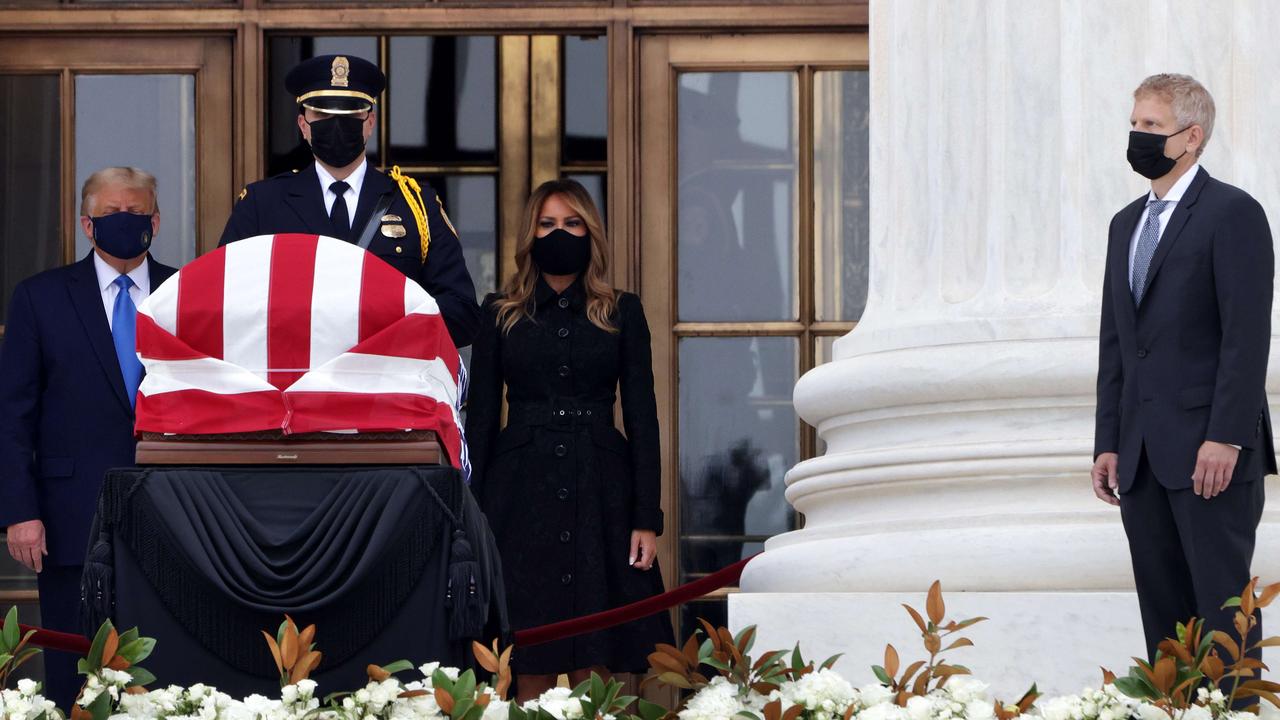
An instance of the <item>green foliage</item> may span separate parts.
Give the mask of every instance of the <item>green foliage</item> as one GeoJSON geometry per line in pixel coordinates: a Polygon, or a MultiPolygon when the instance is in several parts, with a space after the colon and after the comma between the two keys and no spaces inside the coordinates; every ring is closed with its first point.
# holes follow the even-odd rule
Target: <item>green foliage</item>
{"type": "Polygon", "coordinates": [[[0,689],[7,687],[9,680],[17,669],[40,653],[40,648],[29,646],[29,642],[35,631],[31,630],[23,635],[20,630],[17,607],[13,605],[5,615],[3,630],[0,634],[0,689]]]}

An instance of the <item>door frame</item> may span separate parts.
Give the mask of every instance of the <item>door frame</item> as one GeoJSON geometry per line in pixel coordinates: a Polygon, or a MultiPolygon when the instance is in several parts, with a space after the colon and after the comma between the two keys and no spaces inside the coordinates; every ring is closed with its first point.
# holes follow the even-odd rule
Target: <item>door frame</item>
{"type": "MultiPolygon", "coordinates": [[[[813,365],[813,332],[847,332],[854,323],[818,323],[813,321],[813,162],[803,149],[813,147],[812,78],[815,71],[866,69],[869,63],[868,34],[863,30],[816,33],[781,33],[734,35],[641,35],[638,68],[639,128],[636,156],[638,196],[636,237],[645,239],[639,257],[638,288],[651,328],[656,393],[662,448],[663,505],[668,530],[660,539],[659,551],[666,587],[678,586],[681,574],[679,406],[679,338],[702,336],[802,336],[798,358],[801,372],[813,365]],[[678,76],[684,72],[715,72],[792,71],[802,73],[797,100],[799,154],[797,256],[800,320],[792,322],[716,323],[679,323],[677,315],[677,208],[678,76]]],[[[801,459],[813,453],[813,433],[801,427],[801,459]]]]}
{"type": "Polygon", "coordinates": [[[61,161],[61,238],[64,262],[75,261],[75,239],[80,230],[78,205],[80,188],[76,186],[75,131],[75,76],[82,74],[191,74],[195,76],[196,170],[196,255],[214,249],[230,211],[235,192],[232,175],[234,110],[233,93],[233,33],[206,36],[48,35],[6,36],[0,44],[0,74],[60,74],[60,123],[63,150],[61,161]]]}

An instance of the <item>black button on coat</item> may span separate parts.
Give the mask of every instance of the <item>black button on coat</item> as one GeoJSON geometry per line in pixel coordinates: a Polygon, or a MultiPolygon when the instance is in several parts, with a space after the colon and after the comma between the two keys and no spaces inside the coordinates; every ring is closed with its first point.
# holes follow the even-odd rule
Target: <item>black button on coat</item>
{"type": "MultiPolygon", "coordinates": [[[[662,530],[659,441],[648,326],[638,296],[621,292],[613,321],[619,332],[611,334],[591,324],[586,314],[586,296],[580,280],[558,295],[539,278],[532,318],[522,318],[505,334],[498,325],[495,294],[485,299],[481,326],[473,348],[466,430],[473,467],[472,489],[484,509],[501,551],[512,628],[523,629],[610,609],[662,592],[659,568],[643,571],[627,565],[633,529],[662,530]],[[614,427],[612,406],[620,389],[625,437],[614,427]],[[499,431],[503,384],[509,404],[508,424],[499,431]]],[[[529,648],[517,648],[512,659],[520,672],[544,674],[602,665],[615,672],[644,672],[655,643],[673,641],[666,612],[627,625],[529,648]]]]}

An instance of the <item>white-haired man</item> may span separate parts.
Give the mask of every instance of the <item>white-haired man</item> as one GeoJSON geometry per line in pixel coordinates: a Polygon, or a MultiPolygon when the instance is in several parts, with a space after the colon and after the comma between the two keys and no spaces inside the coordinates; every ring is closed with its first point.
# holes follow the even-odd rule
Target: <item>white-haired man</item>
{"type": "Polygon", "coordinates": [[[1160,640],[1175,634],[1176,624],[1194,615],[1205,619],[1208,629],[1233,632],[1233,609],[1222,610],[1223,601],[1240,593],[1249,579],[1257,526],[1263,509],[1263,474],[1277,472],[1265,385],[1270,340],[1274,255],[1268,223],[1261,205],[1245,192],[1211,177],[1198,163],[1214,127],[1214,101],[1202,85],[1186,75],[1162,74],[1146,78],[1135,92],[1128,155],[1133,170],[1151,180],[1151,190],[1116,214],[1111,223],[1102,302],[1093,477],[1095,495],[1120,509],[1129,542],[1148,653],[1153,658],[1160,640]]]}
{"type": "MultiPolygon", "coordinates": [[[[79,632],[80,579],[91,523],[105,470],[134,464],[134,400],[143,370],[134,351],[136,305],[176,270],[149,259],[148,250],[160,224],[154,176],[135,168],[113,167],[94,173],[83,186],[80,223],[93,248],[80,262],[34,275],[18,284],[10,302],[0,363],[0,527],[6,528],[9,553],[19,562],[37,573],[42,624],[49,629],[79,632]]],[[[46,694],[66,710],[77,692],[76,657],[53,651],[45,656],[46,694]]]]}

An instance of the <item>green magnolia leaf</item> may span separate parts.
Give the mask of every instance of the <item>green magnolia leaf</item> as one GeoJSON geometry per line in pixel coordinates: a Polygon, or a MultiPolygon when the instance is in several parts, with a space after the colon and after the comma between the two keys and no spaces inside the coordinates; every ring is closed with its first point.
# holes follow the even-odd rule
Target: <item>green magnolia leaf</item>
{"type": "Polygon", "coordinates": [[[794,670],[799,670],[804,667],[804,663],[798,643],[793,650],[791,658],[791,668],[794,670]]]}
{"type": "Polygon", "coordinates": [[[754,645],[756,637],[756,626],[752,625],[745,628],[738,633],[734,638],[735,645],[740,644],[743,637],[749,635],[749,639],[742,653],[745,657],[748,654],[754,645]]]}
{"type": "Polygon", "coordinates": [[[1116,678],[1114,683],[1117,690],[1136,700],[1151,700],[1159,696],[1150,685],[1135,678],[1116,678]]]}
{"type": "Polygon", "coordinates": [[[87,659],[83,658],[80,658],[77,663],[77,671],[79,675],[88,675],[92,674],[93,670],[89,665],[87,659]]]}
{"type": "Polygon", "coordinates": [[[605,693],[604,683],[601,677],[597,673],[592,672],[589,679],[590,687],[590,698],[599,705],[605,693]]]}
{"type": "Polygon", "coordinates": [[[95,671],[101,669],[102,665],[102,656],[107,637],[114,628],[109,618],[101,625],[96,634],[92,643],[87,659],[92,670],[95,671]]]}
{"type": "Polygon", "coordinates": [[[468,711],[474,707],[474,697],[465,696],[460,698],[455,697],[456,701],[451,713],[448,715],[456,720],[462,720],[468,711]]]}
{"type": "Polygon", "coordinates": [[[882,684],[891,686],[893,683],[893,679],[888,674],[886,670],[881,666],[876,665],[872,667],[873,672],[877,678],[882,684]]]}
{"type": "Polygon", "coordinates": [[[510,702],[508,708],[508,720],[528,720],[528,713],[521,708],[516,702],[510,702]]]}
{"type": "Polygon", "coordinates": [[[457,682],[451,692],[456,701],[466,698],[471,698],[473,702],[476,686],[476,681],[475,674],[473,670],[468,669],[460,675],[457,682]]]}
{"type": "Polygon", "coordinates": [[[381,666],[383,671],[393,674],[399,672],[413,669],[415,666],[408,660],[402,659],[389,664],[381,666]]]}
{"type": "Polygon", "coordinates": [[[824,661],[820,666],[820,668],[825,669],[831,669],[834,665],[843,654],[844,653],[837,653],[824,661]]]}
{"type": "Polygon", "coordinates": [[[641,698],[638,702],[638,708],[641,720],[661,720],[668,712],[665,707],[641,698]]]}
{"type": "Polygon", "coordinates": [[[435,688],[442,688],[452,695],[452,691],[454,683],[441,669],[437,668],[432,675],[432,686],[435,688]]]}
{"type": "Polygon", "coordinates": [[[6,665],[13,657],[10,653],[0,653],[0,667],[6,665]]]}
{"type": "Polygon", "coordinates": [[[102,691],[86,709],[94,720],[105,720],[111,715],[111,699],[109,693],[102,691]]]}
{"type": "Polygon", "coordinates": [[[126,670],[130,675],[132,679],[126,686],[145,686],[156,682],[156,677],[149,671],[140,667],[131,667],[126,670]]]}
{"type": "Polygon", "coordinates": [[[5,617],[3,631],[0,635],[4,641],[3,649],[8,652],[16,650],[19,640],[19,626],[17,605],[10,608],[5,617]]]}
{"type": "Polygon", "coordinates": [[[735,718],[743,718],[746,720],[761,720],[760,716],[753,712],[744,710],[740,711],[733,716],[735,718]]]}
{"type": "Polygon", "coordinates": [[[1223,608],[1234,607],[1241,607],[1241,598],[1238,596],[1227,599],[1221,607],[1223,608]]]}
{"type": "Polygon", "coordinates": [[[132,665],[140,664],[144,660],[153,652],[156,642],[154,638],[137,638],[126,644],[124,644],[122,635],[122,642],[118,654],[125,658],[132,665]]]}

